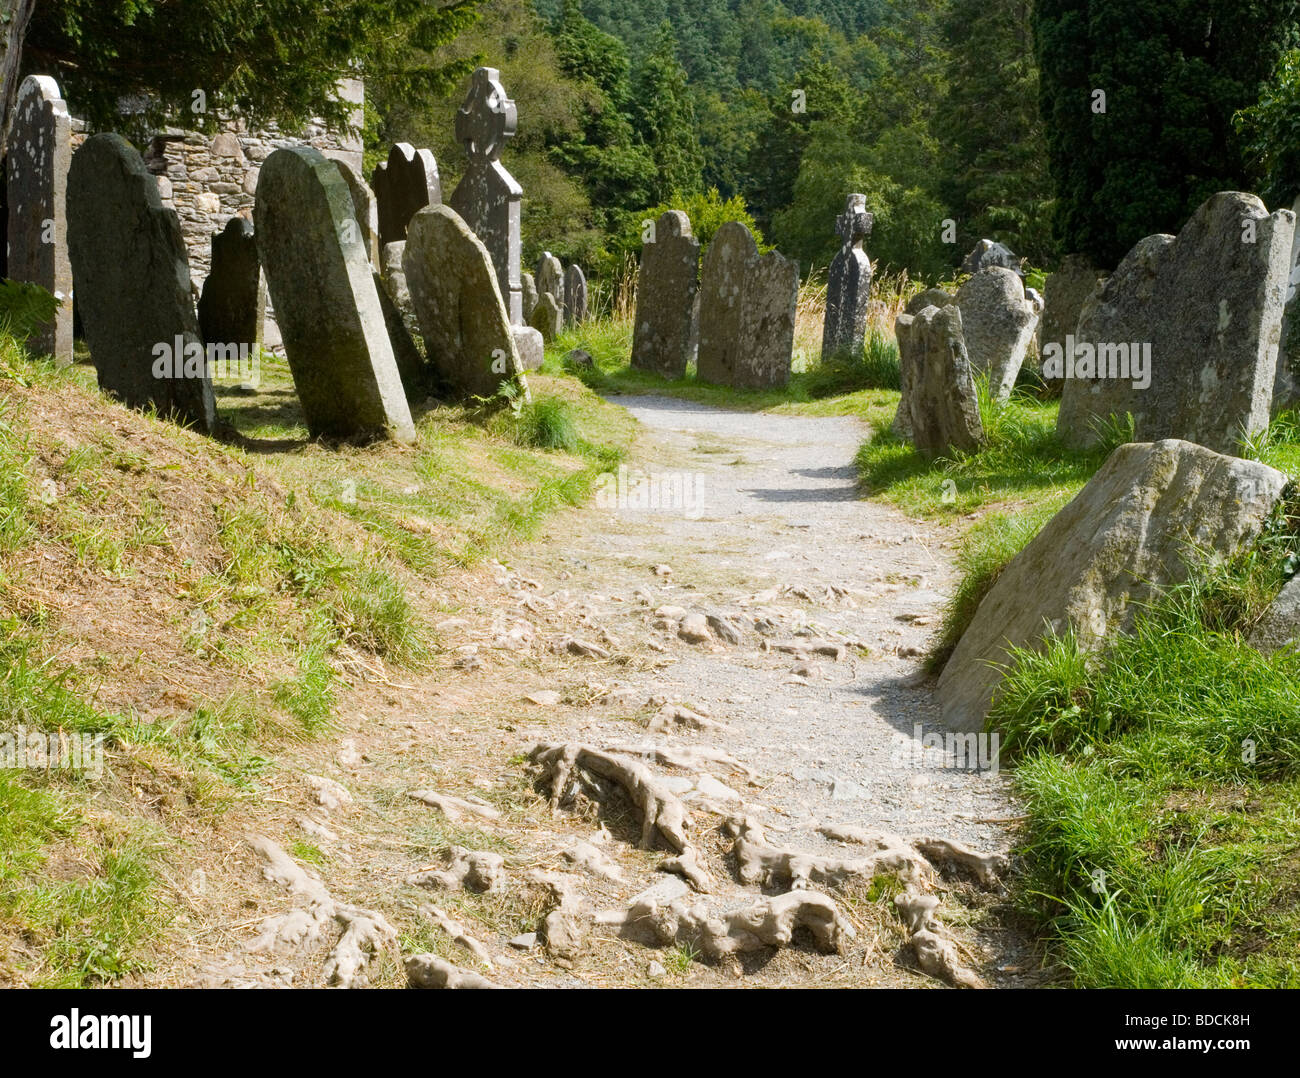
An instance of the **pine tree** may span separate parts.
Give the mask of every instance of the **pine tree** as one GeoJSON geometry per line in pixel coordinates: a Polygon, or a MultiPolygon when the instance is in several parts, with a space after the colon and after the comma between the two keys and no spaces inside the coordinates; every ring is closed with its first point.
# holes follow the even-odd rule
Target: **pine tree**
{"type": "Polygon", "coordinates": [[[651,202],[664,202],[678,194],[684,195],[699,192],[702,184],[703,156],[696,131],[693,101],[685,72],[677,57],[677,41],[671,25],[666,22],[661,26],[654,48],[642,63],[637,73],[632,107],[635,125],[652,159],[655,172],[650,178],[651,202]]]}

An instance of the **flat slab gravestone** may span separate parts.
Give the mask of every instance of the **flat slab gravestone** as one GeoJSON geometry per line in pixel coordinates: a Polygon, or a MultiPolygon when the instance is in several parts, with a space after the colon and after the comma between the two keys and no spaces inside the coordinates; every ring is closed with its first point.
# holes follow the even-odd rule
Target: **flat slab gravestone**
{"type": "Polygon", "coordinates": [[[1039,319],[1038,307],[1026,295],[1022,280],[1017,273],[1000,266],[990,266],[976,273],[958,289],[955,302],[961,310],[963,331],[972,366],[977,373],[987,374],[990,395],[999,402],[1009,397],[1025,359],[1039,319]]]}
{"type": "Polygon", "coordinates": [[[798,290],[798,264],[774,251],[760,258],[753,235],[743,223],[729,221],[718,230],[707,252],[701,274],[697,376],[702,381],[739,387],[756,388],[783,385],[789,380],[793,350],[794,324],[798,290]]]}
{"type": "Polygon", "coordinates": [[[1079,319],[1073,356],[1064,357],[1067,375],[1056,429],[1071,446],[1092,446],[1111,419],[1132,412],[1137,441],[1179,437],[1227,454],[1238,452],[1240,438],[1263,431],[1269,420],[1296,216],[1288,209],[1269,213],[1256,195],[1222,191],[1201,204],[1177,237],[1157,234],[1138,242],[1107,281],[1085,304],[1079,319]]]}
{"type": "Polygon", "coordinates": [[[586,277],[579,265],[572,264],[565,269],[564,319],[565,325],[571,327],[586,322],[588,315],[588,294],[586,277]]]}
{"type": "Polygon", "coordinates": [[[520,279],[520,204],[523,189],[498,160],[506,143],[517,132],[516,104],[506,96],[496,68],[480,67],[473,74],[470,89],[464,103],[458,109],[455,122],[456,137],[465,148],[468,159],[466,171],[448,203],[486,247],[498,277],[498,286],[511,323],[521,326],[525,322],[520,279]]]}
{"type": "Polygon", "coordinates": [[[930,455],[946,453],[954,449],[973,451],[983,443],[984,437],[973,372],[963,339],[961,312],[954,304],[941,309],[930,305],[916,315],[902,314],[896,319],[895,332],[899,347],[901,397],[893,429],[913,441],[919,450],[930,455]]]}
{"type": "Polygon", "coordinates": [[[410,219],[422,208],[442,203],[441,182],[434,154],[429,149],[418,149],[408,142],[398,142],[391,147],[387,160],[378,164],[372,174],[372,186],[377,204],[377,215],[380,246],[405,240],[410,219]]]}
{"type": "Polygon", "coordinates": [[[148,172],[139,153],[117,134],[99,134],[88,138],[73,156],[68,175],[67,202],[69,256],[82,324],[101,388],[133,407],[155,406],[161,414],[188,422],[207,433],[217,426],[214,400],[192,295],[187,252],[176,213],[162,205],[155,177],[148,172]]]}
{"type": "Polygon", "coordinates": [[[422,210],[410,222],[403,264],[429,361],[446,381],[461,392],[491,398],[505,381],[524,378],[511,325],[498,284],[498,278],[486,246],[453,210],[443,205],[422,210]]]}
{"type": "Polygon", "coordinates": [[[641,253],[631,363],[634,368],[658,374],[667,379],[682,378],[693,354],[694,316],[699,280],[699,241],[692,235],[690,221],[685,212],[673,210],[664,212],[656,222],[649,222],[641,253]]]}
{"type": "Polygon", "coordinates": [[[52,356],[60,367],[73,362],[72,275],[67,246],[66,195],[71,156],[71,118],[56,81],[48,76],[29,76],[21,83],[14,110],[7,157],[8,246],[7,275],[14,280],[38,285],[62,301],[52,320],[28,339],[27,345],[34,354],[52,356]]]}
{"type": "Polygon", "coordinates": [[[242,350],[241,358],[258,362],[262,339],[266,304],[266,288],[259,261],[253,223],[244,217],[238,216],[230,218],[223,231],[213,235],[210,270],[204,282],[198,306],[200,333],[207,346],[219,345],[228,350],[231,345],[242,350]]]}
{"type": "Polygon", "coordinates": [[[258,248],[287,357],[309,430],[315,436],[347,437],[389,434],[398,440],[413,441],[415,433],[372,270],[354,214],[351,192],[338,169],[315,148],[297,146],[275,150],[262,164],[258,179],[254,217],[258,248]]]}
{"type": "Polygon", "coordinates": [[[865,339],[872,272],[871,261],[862,246],[872,231],[873,215],[867,212],[865,194],[854,193],[847,197],[845,210],[836,220],[836,233],[841,237],[842,247],[830,264],[821,350],[823,358],[838,354],[855,356],[861,353],[865,339]]]}

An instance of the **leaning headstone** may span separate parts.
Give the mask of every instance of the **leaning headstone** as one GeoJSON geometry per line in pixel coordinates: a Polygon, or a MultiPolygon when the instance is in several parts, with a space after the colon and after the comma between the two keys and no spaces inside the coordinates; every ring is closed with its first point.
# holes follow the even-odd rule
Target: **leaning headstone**
{"type": "Polygon", "coordinates": [[[523,375],[513,332],[498,284],[498,277],[485,244],[452,209],[445,205],[422,209],[410,222],[403,264],[429,359],[444,379],[461,392],[484,397],[493,397],[504,382],[523,375]]]}
{"type": "Polygon", "coordinates": [[[1004,401],[1009,397],[1027,353],[1038,321],[1038,313],[1033,302],[1027,298],[1021,278],[1013,271],[993,265],[975,274],[958,289],[955,301],[961,312],[964,335],[971,363],[977,373],[987,374],[990,394],[995,400],[1004,401]]]}
{"type": "Polygon", "coordinates": [[[894,430],[911,439],[921,452],[931,455],[947,453],[954,449],[972,451],[982,445],[984,438],[972,367],[964,344],[961,312],[951,304],[941,309],[930,305],[915,315],[899,314],[894,327],[899,349],[901,394],[894,430]]]}
{"type": "Polygon", "coordinates": [[[1258,535],[1289,482],[1284,474],[1262,464],[1220,454],[1189,442],[1171,439],[1153,443],[1128,443],[1117,448],[1089,482],[1002,571],[981,603],[944,669],[937,688],[944,722],[952,729],[981,730],[1012,648],[1040,649],[1047,635],[1072,632],[1083,649],[1091,650],[1131,628],[1135,615],[1165,588],[1186,579],[1191,558],[1229,558],[1258,535]]]}
{"type": "Polygon", "coordinates": [[[362,243],[372,266],[378,269],[380,257],[380,235],[379,231],[377,199],[372,189],[352,171],[350,167],[344,162],[334,159],[334,163],[349,188],[355,219],[360,230],[362,243]]]}
{"type": "Polygon", "coordinates": [[[542,333],[531,326],[511,326],[512,332],[521,368],[526,371],[539,369],[543,364],[545,356],[545,344],[542,333]]]}
{"type": "Polygon", "coordinates": [[[535,280],[539,297],[549,293],[563,310],[565,301],[565,281],[563,268],[559,258],[545,250],[538,260],[535,272],[535,280]]]}
{"type": "Polygon", "coordinates": [[[434,155],[427,149],[418,149],[408,143],[398,142],[391,147],[387,160],[378,164],[372,174],[372,186],[377,204],[378,229],[380,246],[405,240],[410,219],[425,206],[442,204],[441,183],[434,155]]]}
{"type": "MultiPolygon", "coordinates": [[[[1096,290],[1104,275],[1083,255],[1067,255],[1061,262],[1057,271],[1048,276],[1045,285],[1044,308],[1039,331],[1040,353],[1050,344],[1057,344],[1063,349],[1069,336],[1074,336],[1084,304],[1096,290]]],[[[1059,396],[1064,386],[1064,378],[1044,371],[1043,378],[1049,396],[1059,396]]]]}
{"type": "Polygon", "coordinates": [[[1001,243],[987,239],[982,239],[963,261],[961,267],[961,273],[972,275],[991,267],[1000,267],[1011,270],[1019,276],[1024,276],[1021,271],[1020,260],[1011,250],[1001,243]]]}
{"type": "Polygon", "coordinates": [[[401,440],[414,440],[414,430],[373,273],[355,220],[351,193],[339,170],[315,148],[296,146],[276,150],[264,161],[259,172],[254,215],[258,248],[289,365],[309,430],[315,436],[347,437],[388,433],[401,440]]]}
{"type": "Polygon", "coordinates": [[[586,278],[581,268],[576,264],[572,264],[565,270],[564,295],[564,325],[571,327],[586,321],[588,316],[588,299],[586,278]]]}
{"type": "Polygon", "coordinates": [[[160,413],[187,421],[211,433],[216,423],[214,400],[192,296],[187,252],[176,213],[162,205],[156,181],[135,149],[117,134],[99,134],[88,138],[73,156],[67,179],[67,241],[75,292],[100,387],[134,407],[156,406],[160,413]]]}
{"type": "MultiPolygon", "coordinates": [[[[1296,317],[1296,297],[1300,292],[1300,227],[1296,227],[1289,259],[1289,273],[1286,299],[1280,333],[1280,339],[1272,405],[1272,412],[1294,407],[1300,400],[1300,318],[1296,317]]],[[[1300,197],[1296,197],[1291,208],[1300,223],[1300,197]]]]}
{"type": "Polygon", "coordinates": [[[955,294],[938,288],[930,288],[922,291],[911,298],[905,306],[905,313],[913,316],[931,305],[941,309],[955,302],[955,294]]]}
{"type": "Polygon", "coordinates": [[[71,158],[71,119],[56,82],[48,76],[27,76],[20,87],[14,111],[7,158],[7,268],[4,274],[14,280],[39,285],[61,301],[54,318],[26,342],[33,353],[52,356],[60,367],[73,363],[72,274],[68,257],[65,208],[68,170],[71,158]]]}
{"type": "Polygon", "coordinates": [[[563,314],[555,297],[550,292],[542,292],[529,324],[541,333],[544,342],[549,343],[554,341],[561,331],[563,326],[563,314]]]}
{"type": "Polygon", "coordinates": [[[842,247],[830,264],[821,350],[823,358],[838,354],[857,355],[861,353],[865,339],[872,272],[870,260],[862,246],[872,231],[873,215],[867,212],[865,195],[856,193],[848,195],[845,211],[836,219],[836,231],[842,242],[842,247]]]}
{"type": "Polygon", "coordinates": [[[669,210],[648,225],[640,261],[631,366],[670,379],[682,378],[692,354],[693,312],[698,286],[699,241],[692,236],[689,218],[683,211],[669,210]]]}
{"type": "Polygon", "coordinates": [[[395,361],[408,402],[422,400],[430,390],[427,366],[415,340],[418,333],[418,322],[415,316],[402,264],[406,241],[398,241],[384,246],[381,253],[381,264],[375,275],[376,287],[395,361]]]}
{"type": "MultiPolygon", "coordinates": [[[[1082,309],[1071,353],[1060,356],[1066,380],[1056,429],[1072,447],[1096,444],[1105,426],[1128,413],[1133,414],[1135,438],[1141,442],[1176,436],[1224,453],[1237,452],[1241,437],[1256,434],[1268,424],[1295,221],[1289,209],[1269,213],[1256,195],[1222,191],[1201,204],[1177,237],[1159,234],[1140,241],[1082,309]]],[[[1044,348],[1044,368],[1055,358],[1044,348]]]]}
{"type": "Polygon", "coordinates": [[[228,350],[233,345],[249,360],[258,361],[263,332],[266,304],[266,288],[258,258],[257,246],[252,221],[236,215],[230,219],[223,230],[212,237],[210,270],[204,282],[198,306],[198,318],[201,336],[207,346],[219,345],[228,350]]]}
{"type": "Polygon", "coordinates": [[[760,388],[787,384],[790,375],[798,285],[798,264],[774,251],[760,257],[753,236],[744,224],[730,221],[719,228],[708,249],[701,274],[697,376],[701,381],[747,388],[760,388]]]}
{"type": "Polygon", "coordinates": [[[530,318],[537,304],[539,294],[532,273],[522,272],[521,277],[521,292],[522,308],[526,318],[530,318]]]}
{"type": "Polygon", "coordinates": [[[481,241],[488,252],[497,275],[499,290],[512,324],[522,325],[525,321],[520,283],[520,202],[523,189],[498,161],[506,141],[516,133],[517,114],[514,102],[507,98],[496,68],[480,67],[473,74],[470,91],[456,114],[455,133],[469,157],[466,171],[448,203],[481,241]]]}

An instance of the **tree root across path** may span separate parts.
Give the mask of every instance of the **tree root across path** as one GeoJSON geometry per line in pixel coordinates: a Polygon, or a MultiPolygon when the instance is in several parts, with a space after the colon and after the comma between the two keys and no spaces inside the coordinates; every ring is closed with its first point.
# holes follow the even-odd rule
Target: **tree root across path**
{"type": "Polygon", "coordinates": [[[409,984],[415,988],[438,989],[495,989],[501,986],[475,973],[463,970],[451,963],[432,954],[426,953],[409,956],[404,962],[409,984]]]}

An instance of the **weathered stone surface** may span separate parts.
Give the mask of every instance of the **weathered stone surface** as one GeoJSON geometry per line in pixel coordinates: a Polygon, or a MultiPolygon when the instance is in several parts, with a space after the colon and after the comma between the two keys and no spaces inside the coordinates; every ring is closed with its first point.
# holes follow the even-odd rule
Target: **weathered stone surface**
{"type": "MultiPolygon", "coordinates": [[[[1045,285],[1044,308],[1039,328],[1040,354],[1050,343],[1065,348],[1067,336],[1075,336],[1080,316],[1085,303],[1097,289],[1105,275],[1096,269],[1086,257],[1081,255],[1067,255],[1061,262],[1057,271],[1048,276],[1045,285]]],[[[1063,389],[1065,378],[1043,374],[1049,396],[1059,396],[1063,389]]]]}
{"type": "Polygon", "coordinates": [[[204,283],[198,306],[198,317],[201,336],[205,343],[246,346],[250,357],[257,358],[262,339],[266,305],[266,288],[258,258],[257,246],[252,222],[242,216],[230,219],[223,231],[212,237],[211,269],[204,283]]]}
{"type": "Polygon", "coordinates": [[[458,110],[455,123],[456,137],[466,149],[469,164],[449,203],[487,249],[498,278],[498,285],[511,324],[524,324],[520,276],[520,203],[523,189],[498,161],[505,142],[515,134],[517,123],[516,103],[507,98],[496,68],[481,67],[475,70],[466,100],[458,110]]]}
{"type": "Polygon", "coordinates": [[[521,289],[522,309],[526,319],[530,319],[533,311],[537,304],[539,294],[535,283],[535,279],[531,273],[523,272],[521,276],[521,289]]]}
{"type": "Polygon", "coordinates": [[[427,149],[418,149],[409,143],[399,142],[391,147],[387,160],[378,164],[372,174],[372,185],[376,199],[379,242],[381,246],[405,240],[410,219],[425,206],[442,204],[442,197],[440,177],[433,153],[427,149]]]}
{"type": "Polygon", "coordinates": [[[692,236],[689,219],[683,211],[665,211],[654,225],[653,237],[643,244],[640,262],[631,366],[672,379],[682,378],[693,353],[692,337],[695,324],[693,317],[698,285],[699,241],[692,236]]]}
{"type": "Polygon", "coordinates": [[[1283,648],[1294,649],[1300,646],[1300,576],[1295,576],[1286,583],[1263,617],[1250,633],[1249,644],[1266,653],[1271,653],[1283,648]]]}
{"type": "Polygon", "coordinates": [[[544,251],[538,260],[535,270],[535,280],[539,298],[547,293],[554,297],[562,310],[566,299],[564,288],[565,283],[564,272],[560,259],[548,251],[544,251]]]}
{"type": "Polygon", "coordinates": [[[1270,215],[1256,196],[1237,192],[1219,192],[1199,207],[1177,238],[1158,234],[1138,242],[1101,289],[1086,302],[1078,323],[1076,348],[1096,352],[1096,375],[1066,378],[1057,430],[1068,444],[1085,447],[1098,441],[1097,428],[1113,417],[1133,413],[1137,440],[1180,437],[1222,452],[1235,452],[1242,434],[1255,434],[1266,426],[1276,375],[1277,353],[1295,219],[1288,209],[1270,215]],[[1143,379],[1133,378],[1133,355],[1149,351],[1150,363],[1143,379]],[[1099,377],[1103,368],[1129,369],[1129,377],[1099,377]],[[1245,242],[1248,225],[1254,232],[1254,242],[1245,242]]]}
{"type": "Polygon", "coordinates": [[[398,372],[408,402],[421,401],[427,397],[431,389],[428,367],[418,347],[412,327],[416,323],[404,272],[400,266],[405,247],[405,240],[384,246],[384,253],[387,263],[374,273],[376,289],[398,372]]]}
{"type": "Polygon", "coordinates": [[[278,149],[265,160],[259,175],[255,212],[257,244],[285,351],[309,430],[315,435],[342,437],[388,433],[401,440],[414,440],[414,429],[387,329],[375,278],[355,221],[351,192],[335,164],[309,146],[278,149]]]}
{"type": "Polygon", "coordinates": [[[973,374],[963,337],[961,311],[951,304],[941,309],[930,305],[916,315],[902,314],[896,319],[895,330],[899,348],[901,397],[893,429],[911,440],[923,453],[940,454],[956,449],[974,451],[984,440],[973,374]]]}
{"type": "Polygon", "coordinates": [[[554,295],[543,290],[530,320],[530,326],[540,332],[544,342],[550,343],[555,340],[563,326],[563,313],[554,295]]]}
{"type": "Polygon", "coordinates": [[[870,236],[874,216],[867,212],[865,195],[856,193],[848,196],[845,210],[836,220],[836,231],[842,241],[842,247],[830,264],[821,351],[823,358],[837,354],[859,355],[865,339],[872,272],[870,260],[863,248],[863,242],[870,236]]]}
{"type": "Polygon", "coordinates": [[[523,374],[510,322],[498,284],[498,277],[485,244],[449,206],[435,206],[419,211],[410,223],[403,264],[430,363],[457,391],[484,397],[494,396],[502,383],[523,374]]]}
{"type": "Polygon", "coordinates": [[[982,238],[965,258],[961,266],[961,274],[974,274],[992,267],[1001,267],[1011,270],[1021,277],[1020,259],[1002,243],[982,238]]]}
{"type": "Polygon", "coordinates": [[[68,248],[79,312],[101,388],[135,407],[155,405],[161,413],[188,421],[204,431],[213,431],[217,419],[193,302],[187,255],[175,213],[163,207],[154,181],[139,154],[120,135],[102,134],[90,137],[72,157],[67,186],[68,248]],[[169,356],[176,362],[164,377],[156,377],[155,361],[169,356]],[[188,378],[180,363],[192,357],[196,348],[199,357],[188,378]]]}
{"type": "Polygon", "coordinates": [[[564,324],[570,328],[586,321],[588,316],[588,302],[587,281],[581,267],[572,263],[565,271],[564,296],[564,324]]]}
{"type": "Polygon", "coordinates": [[[73,363],[72,274],[68,256],[66,206],[67,177],[71,159],[71,119],[56,82],[48,76],[28,76],[21,85],[16,101],[7,154],[7,277],[40,286],[62,301],[53,319],[26,342],[33,353],[52,356],[61,367],[73,363]]]}
{"type": "Polygon", "coordinates": [[[594,369],[595,365],[594,359],[588,351],[576,347],[565,354],[564,365],[571,368],[580,369],[594,369]]]}
{"type": "Polygon", "coordinates": [[[945,725],[958,730],[977,730],[982,726],[1002,674],[994,664],[1006,663],[1010,646],[1038,649],[1048,633],[1074,632],[1083,647],[1091,649],[1129,628],[1138,612],[1168,586],[1186,579],[1189,558],[1233,555],[1259,533],[1287,483],[1286,475],[1261,464],[1223,455],[1189,442],[1170,439],[1154,443],[1131,443],[1118,447],[1080,493],[1006,566],[982,602],[944,670],[937,686],[945,725]]]}
{"type": "MultiPolygon", "coordinates": [[[[1289,273],[1284,311],[1279,338],[1278,358],[1274,386],[1272,409],[1274,413],[1284,409],[1294,407],[1300,400],[1300,321],[1296,317],[1296,297],[1300,289],[1300,226],[1294,231],[1289,261],[1289,273]]],[[[1300,195],[1293,202],[1292,211],[1300,224],[1300,195]]]]}
{"type": "Polygon", "coordinates": [[[942,308],[955,303],[955,293],[950,293],[938,288],[930,288],[924,290],[911,298],[906,305],[905,314],[914,315],[930,306],[942,308]]]}
{"type": "Polygon", "coordinates": [[[360,238],[370,264],[375,268],[379,268],[380,252],[380,239],[377,197],[374,192],[361,178],[357,176],[345,162],[334,159],[334,163],[348,187],[351,197],[354,217],[360,232],[360,238]]]}
{"type": "Polygon", "coordinates": [[[1038,314],[1033,303],[1027,299],[1021,278],[1014,272],[998,265],[980,270],[959,288],[955,302],[961,310],[963,331],[972,367],[978,373],[987,374],[990,394],[997,400],[1005,400],[1009,397],[1032,340],[1038,319],[1038,314]]]}
{"type": "Polygon", "coordinates": [[[789,378],[793,350],[794,323],[798,289],[798,264],[774,251],[760,258],[751,232],[740,222],[727,222],[717,231],[706,255],[701,275],[697,375],[701,381],[750,388],[784,385],[789,378]]]}
{"type": "Polygon", "coordinates": [[[525,371],[540,369],[545,357],[545,343],[542,333],[531,326],[511,326],[521,367],[525,371]]]}

